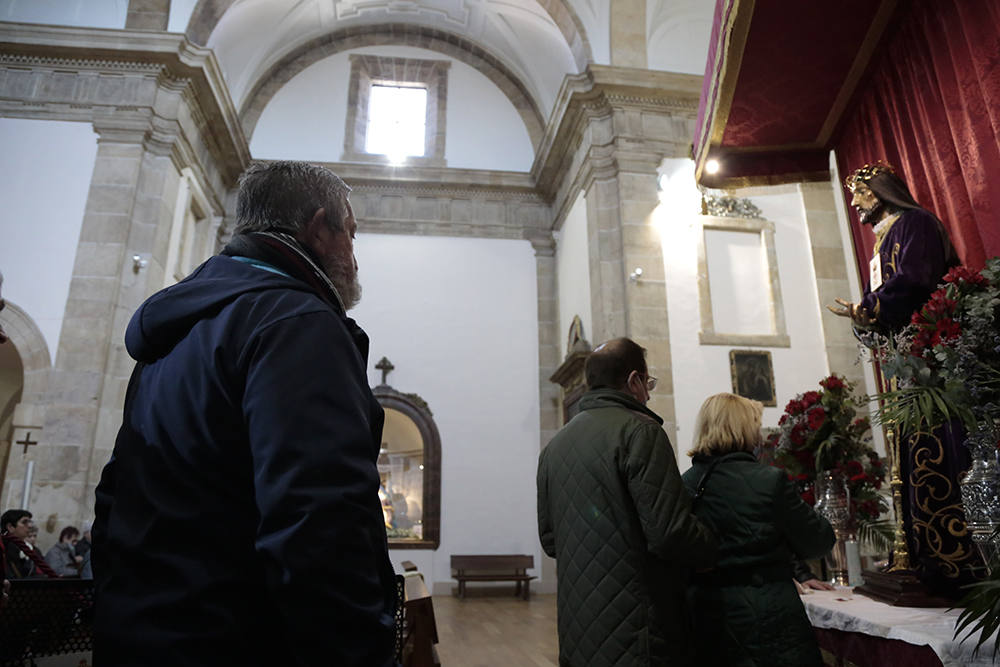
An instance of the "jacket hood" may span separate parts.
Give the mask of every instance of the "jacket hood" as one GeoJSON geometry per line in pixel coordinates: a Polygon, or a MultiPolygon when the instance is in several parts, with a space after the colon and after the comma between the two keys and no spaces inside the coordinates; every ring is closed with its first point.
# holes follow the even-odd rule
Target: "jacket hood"
{"type": "Polygon", "coordinates": [[[613,389],[601,388],[588,391],[580,400],[580,407],[581,411],[607,407],[621,407],[641,413],[650,417],[661,425],[664,421],[661,417],[627,393],[613,389]]]}
{"type": "Polygon", "coordinates": [[[182,281],[158,292],[145,301],[131,318],[125,334],[125,343],[130,356],[139,362],[150,363],[166,355],[191,329],[197,322],[213,316],[242,295],[278,288],[293,289],[308,293],[314,293],[307,285],[293,278],[261,269],[225,256],[215,256],[208,260],[182,281]]]}

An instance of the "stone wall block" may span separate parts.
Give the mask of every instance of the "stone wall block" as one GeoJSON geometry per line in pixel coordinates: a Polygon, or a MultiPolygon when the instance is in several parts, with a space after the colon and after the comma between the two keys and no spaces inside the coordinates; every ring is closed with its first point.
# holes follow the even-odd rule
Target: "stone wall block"
{"type": "Polygon", "coordinates": [[[835,212],[826,210],[806,209],[806,215],[809,222],[809,242],[814,247],[835,248],[840,250],[843,246],[839,228],[839,223],[835,212]]]}
{"type": "Polygon", "coordinates": [[[82,404],[97,401],[101,386],[101,373],[91,370],[76,370],[65,368],[61,365],[51,370],[49,380],[49,389],[46,394],[46,400],[51,403],[82,404]]]}
{"type": "Polygon", "coordinates": [[[44,553],[58,541],[58,533],[65,527],[69,525],[79,526],[81,511],[83,507],[84,486],[82,482],[74,481],[39,481],[34,484],[31,493],[31,510],[39,530],[38,545],[44,553]]]}
{"type": "Polygon", "coordinates": [[[657,228],[649,222],[641,222],[637,223],[626,223],[622,225],[624,247],[626,251],[644,250],[650,248],[660,248],[661,240],[661,235],[657,228]]]}
{"type": "MultiPolygon", "coordinates": [[[[107,321],[107,313],[101,316],[88,318],[67,316],[64,320],[56,362],[59,368],[69,371],[86,371],[102,367],[106,359],[107,353],[107,343],[103,340],[103,336],[98,337],[95,332],[103,331],[107,321]]],[[[106,312],[110,312],[110,308],[106,308],[106,312]]]]}
{"type": "Polygon", "coordinates": [[[397,219],[403,217],[404,201],[402,197],[389,195],[382,198],[380,204],[380,217],[397,219]]]}
{"type": "MultiPolygon", "coordinates": [[[[630,303],[629,311],[629,321],[631,336],[638,338],[654,339],[662,337],[667,329],[667,316],[665,307],[642,307],[637,304],[630,303]]],[[[665,298],[660,302],[665,304],[665,298]]]]}
{"type": "Polygon", "coordinates": [[[640,281],[636,283],[628,282],[627,293],[630,309],[635,308],[659,308],[666,311],[666,297],[663,285],[646,283],[640,281]]]}
{"type": "Polygon", "coordinates": [[[77,301],[99,302],[109,308],[117,292],[118,282],[112,277],[79,277],[71,282],[68,300],[68,304],[77,301]]]}
{"type": "Polygon", "coordinates": [[[91,276],[106,277],[118,275],[123,249],[122,244],[105,244],[86,242],[81,242],[78,247],[73,270],[73,276],[91,276]]]}
{"type": "Polygon", "coordinates": [[[89,444],[93,426],[96,422],[97,414],[96,405],[66,404],[48,404],[46,412],[45,437],[45,445],[67,445],[80,446],[85,443],[89,444]]]}
{"type": "Polygon", "coordinates": [[[126,238],[129,224],[129,216],[123,213],[107,213],[87,212],[84,217],[80,235],[80,241],[103,244],[108,243],[123,243],[126,238]]]}
{"type": "Polygon", "coordinates": [[[81,458],[82,447],[76,444],[55,444],[51,443],[44,446],[41,456],[50,480],[57,480],[81,482],[85,473],[84,462],[81,458]]]}
{"type": "Polygon", "coordinates": [[[133,156],[122,156],[106,155],[103,149],[95,162],[91,185],[116,185],[133,187],[138,177],[139,161],[133,156]]]}
{"type": "Polygon", "coordinates": [[[839,247],[832,248],[828,247],[813,246],[812,251],[814,267],[817,279],[842,279],[845,275],[845,264],[842,249],[839,247]]]}
{"type": "Polygon", "coordinates": [[[90,189],[86,206],[86,211],[96,213],[117,213],[130,212],[134,198],[135,192],[133,186],[123,185],[107,185],[93,184],[90,189]]]}
{"type": "Polygon", "coordinates": [[[621,219],[624,224],[635,225],[649,225],[652,214],[658,204],[657,200],[645,200],[632,198],[634,199],[623,199],[621,206],[621,219]]]}
{"type": "Polygon", "coordinates": [[[560,361],[558,349],[553,345],[547,345],[539,348],[539,361],[540,367],[550,368],[553,370],[558,367],[560,361]]]}
{"type": "MultiPolygon", "coordinates": [[[[98,416],[94,436],[94,451],[104,450],[102,454],[97,457],[106,459],[114,445],[123,420],[123,411],[124,397],[116,407],[100,408],[98,416]]],[[[101,470],[92,466],[91,466],[90,470],[101,470]]]]}

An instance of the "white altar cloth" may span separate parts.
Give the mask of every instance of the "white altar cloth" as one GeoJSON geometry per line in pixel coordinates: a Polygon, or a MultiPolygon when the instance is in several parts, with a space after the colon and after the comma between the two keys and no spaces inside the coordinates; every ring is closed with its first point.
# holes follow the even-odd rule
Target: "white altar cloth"
{"type": "Polygon", "coordinates": [[[992,665],[993,638],[987,641],[973,659],[972,652],[978,637],[978,633],[961,642],[953,639],[956,620],[961,613],[960,609],[896,607],[851,592],[849,588],[842,588],[835,591],[815,591],[801,597],[811,623],[814,627],[860,633],[871,636],[899,640],[916,645],[929,645],[945,667],[992,665]]]}

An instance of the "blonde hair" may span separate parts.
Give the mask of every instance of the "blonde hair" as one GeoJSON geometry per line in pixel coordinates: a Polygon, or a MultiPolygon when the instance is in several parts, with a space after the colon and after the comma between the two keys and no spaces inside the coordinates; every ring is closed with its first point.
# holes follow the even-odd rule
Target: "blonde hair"
{"type": "Polygon", "coordinates": [[[762,403],[729,393],[721,393],[709,397],[702,405],[696,418],[694,430],[695,434],[693,446],[687,455],[719,455],[739,451],[751,452],[761,441],[761,420],[763,409],[762,403]]]}

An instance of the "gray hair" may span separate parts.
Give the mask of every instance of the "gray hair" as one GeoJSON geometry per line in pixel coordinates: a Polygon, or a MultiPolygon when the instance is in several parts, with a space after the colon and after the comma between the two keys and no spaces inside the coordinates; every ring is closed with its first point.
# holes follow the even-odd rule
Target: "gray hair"
{"type": "Polygon", "coordinates": [[[235,233],[259,232],[267,230],[282,231],[295,235],[310,221],[318,209],[324,208],[330,229],[343,231],[348,195],[351,189],[343,180],[327,168],[298,161],[255,162],[240,176],[235,233]]]}

